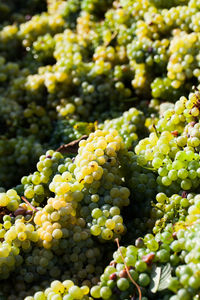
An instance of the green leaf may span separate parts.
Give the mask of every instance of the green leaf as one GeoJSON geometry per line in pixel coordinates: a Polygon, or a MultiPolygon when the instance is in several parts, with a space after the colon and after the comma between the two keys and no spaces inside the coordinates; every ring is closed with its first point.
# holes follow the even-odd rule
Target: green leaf
{"type": "Polygon", "coordinates": [[[155,265],[154,264],[152,268],[151,277],[150,290],[152,293],[156,293],[158,289],[160,280],[161,272],[161,267],[159,267],[155,265]]]}
{"type": "Polygon", "coordinates": [[[168,283],[171,276],[172,269],[170,264],[168,263],[165,265],[158,266],[154,265],[152,268],[151,277],[150,291],[153,293],[155,293],[158,291],[162,291],[168,288],[168,283]]]}
{"type": "Polygon", "coordinates": [[[159,284],[158,291],[161,291],[167,289],[169,284],[169,280],[172,276],[171,277],[172,268],[170,264],[171,263],[168,263],[162,267],[160,280],[159,284]]]}

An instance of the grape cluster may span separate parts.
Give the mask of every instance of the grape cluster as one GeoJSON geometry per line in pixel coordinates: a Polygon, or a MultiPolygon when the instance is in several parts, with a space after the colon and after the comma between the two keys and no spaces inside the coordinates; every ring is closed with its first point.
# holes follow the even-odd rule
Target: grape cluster
{"type": "Polygon", "coordinates": [[[29,296],[24,299],[26,300],[49,299],[50,297],[54,299],[61,300],[68,300],[79,299],[88,300],[91,298],[88,296],[89,290],[88,286],[85,286],[79,287],[73,283],[74,282],[70,280],[66,280],[62,282],[55,280],[56,281],[52,281],[51,286],[44,291],[45,292],[41,291],[36,292],[33,296],[29,296]]]}
{"type": "MultiPolygon", "coordinates": [[[[131,183],[137,182],[138,178],[144,184],[148,182],[149,191],[145,193],[147,199],[153,199],[156,191],[155,174],[150,170],[143,168],[141,157],[126,149],[122,139],[116,130],[114,125],[114,129],[97,130],[89,135],[88,139],[79,142],[78,154],[73,158],[63,155],[57,151],[49,150],[40,159],[37,165],[38,171],[22,179],[22,185],[16,188],[32,202],[22,203],[15,190],[10,190],[6,193],[1,193],[1,206],[5,207],[5,215],[2,220],[1,237],[4,241],[1,248],[2,255],[8,255],[6,268],[4,262],[1,274],[3,280],[8,277],[12,280],[17,276],[16,290],[18,285],[24,288],[15,295],[7,292],[7,285],[2,289],[9,299],[34,299],[39,297],[61,299],[90,299],[89,292],[93,298],[112,299],[127,299],[131,297],[137,297],[138,290],[142,291],[143,299],[153,298],[155,293],[162,300],[162,288],[156,290],[151,287],[155,279],[154,270],[168,275],[167,284],[164,288],[166,299],[180,299],[184,296],[190,298],[198,294],[198,285],[195,280],[198,269],[198,263],[196,258],[198,239],[195,235],[191,235],[191,231],[198,232],[199,200],[199,195],[191,193],[174,194],[170,197],[163,193],[157,194],[155,203],[150,212],[153,225],[153,234],[149,232],[142,238],[138,238],[133,246],[127,238],[129,246],[120,248],[113,256],[113,260],[102,275],[101,261],[105,250],[102,242],[119,237],[125,231],[122,207],[127,205],[134,210],[134,203],[129,204],[130,191],[125,184],[133,188],[133,195],[138,193],[138,184],[135,192],[131,183]],[[184,270],[184,265],[192,269],[186,279],[181,277],[180,266],[184,270]],[[45,281],[41,285],[35,286],[40,277],[45,281]],[[68,282],[74,287],[72,291],[64,285],[68,282]],[[36,201],[40,191],[42,201],[36,201]],[[187,242],[188,238],[195,240],[192,248],[191,241],[187,242]],[[49,288],[48,278],[54,280],[49,288]],[[131,167],[130,172],[126,169],[129,163],[131,167]],[[38,208],[36,212],[33,204],[38,208]],[[98,241],[94,236],[99,236],[98,241]],[[100,276],[100,284],[97,284],[100,276]],[[12,200],[12,210],[10,204],[12,200]]],[[[130,220],[130,215],[126,226],[137,224],[137,220],[130,220]]],[[[183,126],[182,133],[189,130],[189,125],[183,126]]],[[[136,196],[136,204],[141,202],[136,196]]],[[[146,220],[141,217],[143,224],[146,220]]],[[[150,207],[145,209],[150,211],[150,207]]]]}
{"type": "Polygon", "coordinates": [[[34,136],[29,136],[26,140],[23,136],[19,136],[16,138],[12,138],[7,140],[6,138],[0,141],[0,178],[1,186],[8,187],[8,181],[13,182],[13,184],[18,184],[18,178],[21,174],[30,172],[30,164],[35,164],[38,158],[42,153],[45,147],[45,145],[42,146],[40,143],[35,140],[34,136]]]}
{"type": "Polygon", "coordinates": [[[158,193],[156,196],[156,201],[157,201],[155,205],[152,209],[150,215],[151,219],[155,224],[153,231],[154,233],[159,232],[165,228],[166,224],[170,223],[174,223],[179,221],[183,221],[187,218],[188,212],[188,207],[190,210],[190,207],[194,201],[195,196],[194,198],[193,194],[188,194],[184,192],[183,191],[182,195],[174,194],[169,198],[163,193],[158,193]]]}
{"type": "Polygon", "coordinates": [[[113,128],[111,129],[116,129],[120,135],[123,139],[125,146],[127,149],[131,148],[138,139],[138,134],[140,139],[146,133],[145,122],[145,118],[142,112],[143,111],[138,110],[134,108],[132,108],[125,112],[124,112],[122,116],[120,117],[109,120],[105,120],[105,122],[104,123],[99,125],[100,128],[108,129],[113,128]]]}
{"type": "Polygon", "coordinates": [[[181,97],[179,101],[175,105],[174,109],[170,109],[165,112],[163,117],[159,120],[154,132],[151,133],[148,138],[139,141],[138,145],[134,148],[138,157],[138,163],[142,166],[153,169],[158,175],[157,180],[159,191],[163,190],[162,186],[169,187],[168,189],[174,192],[179,192],[180,188],[184,190],[196,189],[199,185],[198,175],[199,169],[199,147],[199,135],[198,131],[199,125],[199,108],[198,104],[199,98],[199,92],[194,93],[190,93],[188,101],[185,97],[181,97]],[[176,113],[178,109],[180,114],[176,113]]]}
{"type": "Polygon", "coordinates": [[[45,155],[41,156],[37,166],[38,171],[22,178],[22,184],[16,188],[20,194],[25,195],[20,198],[15,190],[10,190],[6,193],[1,193],[1,207],[5,207],[2,226],[0,233],[3,241],[1,254],[12,261],[11,268],[2,269],[1,275],[3,279],[9,277],[9,271],[13,272],[11,279],[16,273],[19,280],[28,285],[37,281],[40,275],[46,277],[48,273],[52,279],[62,276],[63,280],[72,278],[77,283],[86,281],[88,285],[96,283],[102,271],[99,262],[102,258],[101,244],[97,246],[91,235],[101,235],[101,240],[108,240],[121,235],[124,231],[123,219],[120,215],[120,208],[129,204],[129,190],[124,185],[119,172],[120,165],[117,161],[117,153],[123,146],[122,140],[116,130],[97,130],[89,135],[89,139],[80,142],[78,153],[73,161],[68,157],[64,157],[59,151],[48,150],[45,155]],[[86,198],[91,194],[90,212],[86,211],[86,198]],[[104,192],[106,198],[112,206],[103,201],[104,192]],[[101,196],[100,209],[96,203],[101,196]],[[101,192],[97,189],[101,186],[101,192]],[[98,226],[94,221],[98,220],[98,226]]]}
{"type": "MultiPolygon", "coordinates": [[[[61,164],[62,167],[62,162],[64,162],[64,159],[61,153],[52,150],[48,150],[45,155],[41,155],[37,164],[37,169],[34,173],[27,176],[22,177],[21,181],[22,185],[20,188],[24,191],[24,194],[27,199],[31,200],[31,202],[34,206],[38,206],[44,200],[46,200],[46,197],[50,195],[49,190],[49,185],[53,176],[54,176],[59,169],[58,169],[61,164]]],[[[65,169],[65,164],[64,167],[65,169]]]]}
{"type": "Polygon", "coordinates": [[[91,294],[94,298],[109,299],[128,299],[131,297],[136,297],[138,290],[142,291],[143,299],[153,299],[157,298],[175,300],[173,299],[198,299],[199,285],[198,277],[199,267],[198,249],[199,224],[194,224],[188,227],[184,222],[182,225],[175,223],[174,227],[170,224],[166,226],[162,233],[157,233],[156,235],[148,234],[136,240],[135,245],[130,245],[127,247],[121,247],[113,255],[113,261],[106,267],[102,276],[101,276],[99,285],[92,287],[91,294]],[[161,284],[155,287],[155,274],[159,270],[166,281],[164,287],[159,280],[156,284],[161,284]],[[165,293],[162,298],[162,291],[165,291],[165,293]]]}
{"type": "Polygon", "coordinates": [[[22,184],[24,184],[24,194],[28,199],[32,199],[32,203],[42,202],[49,195],[45,193],[45,188],[51,192],[55,193],[55,198],[48,198],[46,206],[35,215],[34,222],[40,227],[39,234],[45,248],[50,248],[54,238],[59,240],[63,235],[62,228],[69,225],[74,222],[73,219],[78,213],[82,217],[87,217],[87,224],[91,229],[91,233],[98,237],[100,234],[103,239],[113,239],[113,229],[117,235],[124,232],[123,218],[120,215],[120,208],[129,204],[129,199],[130,191],[125,187],[123,187],[123,182],[120,177],[119,164],[117,161],[117,152],[123,147],[122,140],[117,134],[116,130],[113,129],[109,131],[105,131],[98,130],[90,134],[88,140],[79,142],[79,154],[75,157],[74,164],[70,158],[64,159],[59,152],[48,151],[45,156],[41,156],[41,161],[37,164],[38,170],[42,173],[36,172],[22,179],[22,184]],[[55,235],[53,227],[54,222],[60,223],[59,228],[55,227],[55,235]],[[84,205],[80,206],[77,204],[83,200],[84,205]],[[56,174],[57,170],[62,174],[56,174]],[[89,208],[86,205],[90,203],[89,208]],[[91,217],[87,214],[90,213],[91,217]]]}
{"type": "MultiPolygon", "coordinates": [[[[10,1],[3,1],[1,5],[0,50],[0,77],[1,87],[0,108],[1,120],[0,124],[3,129],[0,134],[6,149],[6,141],[16,138],[25,139],[32,135],[36,143],[44,146],[42,150],[45,151],[50,148],[56,149],[61,133],[63,142],[76,138],[71,131],[65,130],[69,121],[92,122],[97,121],[102,122],[106,119],[116,118],[133,106],[138,106],[146,115],[147,107],[151,110],[151,96],[159,103],[166,100],[174,102],[182,95],[187,95],[192,86],[199,84],[199,5],[198,1],[170,1],[166,3],[159,1],[142,0],[138,1],[103,1],[99,4],[97,0],[44,1],[30,0],[25,2],[21,0],[14,3],[10,1]]],[[[14,178],[2,167],[0,186],[10,187],[16,183],[14,178]],[[8,176],[11,184],[8,186],[3,178],[8,176]]],[[[122,131],[128,147],[136,140],[135,129],[131,127],[122,131]]],[[[41,153],[32,158],[31,150],[27,149],[32,168],[41,153]]],[[[25,174],[18,168],[17,180],[25,174]]],[[[139,137],[143,136],[143,129],[137,123],[137,127],[142,133],[139,137]]]]}
{"type": "MultiPolygon", "coordinates": [[[[32,243],[38,242],[38,235],[33,225],[28,223],[24,217],[20,218],[16,218],[5,215],[3,218],[3,223],[1,223],[0,236],[2,241],[0,247],[1,258],[0,267],[1,273],[0,271],[0,276],[1,280],[3,279],[7,279],[12,271],[14,271],[16,267],[22,264],[23,260],[22,256],[22,252],[29,252],[32,247],[32,243]]],[[[16,216],[26,210],[22,207],[15,211],[16,216]]]]}

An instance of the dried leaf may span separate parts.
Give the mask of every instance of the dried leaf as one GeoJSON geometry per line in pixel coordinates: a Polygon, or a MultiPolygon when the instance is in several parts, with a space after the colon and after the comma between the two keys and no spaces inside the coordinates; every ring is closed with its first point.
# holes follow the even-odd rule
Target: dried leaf
{"type": "Polygon", "coordinates": [[[2,222],[3,218],[5,215],[8,215],[12,212],[10,211],[5,207],[0,207],[0,222],[2,222]]]}
{"type": "Polygon", "coordinates": [[[68,154],[74,153],[78,153],[79,142],[82,140],[84,140],[88,138],[88,136],[87,135],[83,135],[82,137],[67,144],[62,145],[57,149],[56,150],[56,151],[61,153],[63,154],[70,153],[68,154]]]}

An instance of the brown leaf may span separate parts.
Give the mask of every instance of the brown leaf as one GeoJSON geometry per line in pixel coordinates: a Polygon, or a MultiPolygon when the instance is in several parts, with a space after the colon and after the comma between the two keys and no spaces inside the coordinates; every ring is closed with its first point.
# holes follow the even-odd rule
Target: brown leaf
{"type": "Polygon", "coordinates": [[[63,154],[69,153],[73,153],[77,154],[78,153],[79,143],[82,140],[84,140],[88,138],[88,136],[87,135],[83,135],[82,137],[67,144],[65,144],[61,145],[58,149],[54,150],[63,154]]]}
{"type": "Polygon", "coordinates": [[[5,207],[0,207],[0,222],[2,222],[3,218],[5,215],[9,215],[11,212],[5,207]]]}

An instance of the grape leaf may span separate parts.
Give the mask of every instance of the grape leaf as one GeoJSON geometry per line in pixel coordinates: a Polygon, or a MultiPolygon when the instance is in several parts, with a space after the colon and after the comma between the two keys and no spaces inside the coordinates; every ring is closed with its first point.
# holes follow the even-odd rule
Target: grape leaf
{"type": "Polygon", "coordinates": [[[172,268],[170,264],[171,263],[168,263],[162,267],[160,279],[158,290],[159,291],[160,291],[164,290],[168,288],[169,280],[172,276],[171,277],[172,268]]]}
{"type": "Polygon", "coordinates": [[[162,291],[168,288],[168,279],[172,278],[171,277],[172,266],[168,263],[165,265],[157,266],[155,265],[152,267],[151,278],[150,290],[152,293],[156,293],[158,291],[162,291]]]}
{"type": "Polygon", "coordinates": [[[156,293],[158,289],[160,280],[161,272],[161,267],[159,267],[154,264],[152,268],[151,277],[150,290],[152,293],[156,293]]]}

